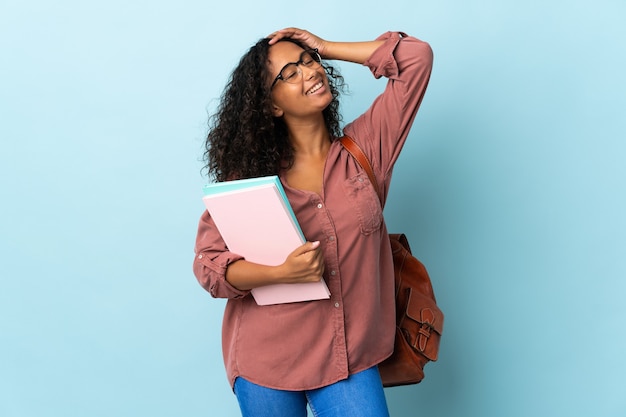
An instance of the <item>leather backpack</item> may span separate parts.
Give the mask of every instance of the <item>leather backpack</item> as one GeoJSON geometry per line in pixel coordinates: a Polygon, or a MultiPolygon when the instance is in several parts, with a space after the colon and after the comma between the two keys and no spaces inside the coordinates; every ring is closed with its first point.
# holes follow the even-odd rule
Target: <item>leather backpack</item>
{"type": "MultiPolygon", "coordinates": [[[[425,266],[413,256],[405,234],[389,234],[393,258],[395,285],[396,331],[393,354],[378,366],[384,387],[389,387],[419,383],[424,377],[423,367],[429,362],[437,360],[440,340],[443,329],[444,315],[437,305],[431,281],[425,266]]],[[[352,138],[344,136],[340,140],[345,149],[351,154],[366,172],[379,197],[378,183],[368,158],[352,138]]]]}

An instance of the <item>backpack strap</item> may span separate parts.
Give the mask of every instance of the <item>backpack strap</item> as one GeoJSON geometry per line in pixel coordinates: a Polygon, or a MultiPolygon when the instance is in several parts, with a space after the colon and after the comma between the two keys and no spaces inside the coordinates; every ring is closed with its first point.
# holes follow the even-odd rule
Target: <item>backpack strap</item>
{"type": "Polygon", "coordinates": [[[357,162],[363,169],[367,174],[377,194],[380,195],[378,184],[371,164],[369,160],[358,144],[351,137],[347,136],[343,136],[340,140],[341,143],[348,152],[354,157],[357,162]]]}

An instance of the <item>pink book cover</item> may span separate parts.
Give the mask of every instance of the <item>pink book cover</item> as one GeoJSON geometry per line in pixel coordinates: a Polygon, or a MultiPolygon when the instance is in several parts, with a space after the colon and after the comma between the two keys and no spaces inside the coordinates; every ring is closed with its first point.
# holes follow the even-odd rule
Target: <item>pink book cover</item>
{"type": "MultiPolygon", "coordinates": [[[[280,265],[292,251],[305,242],[304,238],[282,189],[277,177],[268,177],[272,179],[264,184],[256,184],[240,180],[243,188],[237,188],[237,181],[230,181],[228,185],[220,187],[227,190],[212,193],[210,186],[206,187],[203,201],[230,251],[240,255],[250,262],[271,266],[280,265]]],[[[324,280],[320,279],[317,283],[278,284],[259,287],[252,290],[252,294],[258,305],[266,305],[324,299],[329,298],[330,294],[324,280]]]]}

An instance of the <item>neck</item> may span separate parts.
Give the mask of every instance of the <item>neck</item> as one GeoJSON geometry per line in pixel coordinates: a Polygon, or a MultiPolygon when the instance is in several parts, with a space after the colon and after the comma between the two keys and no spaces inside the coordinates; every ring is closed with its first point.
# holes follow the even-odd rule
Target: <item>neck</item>
{"type": "Polygon", "coordinates": [[[294,149],[296,156],[314,156],[322,154],[325,155],[330,143],[330,135],[323,121],[321,122],[313,123],[289,124],[289,135],[290,141],[294,149]]]}

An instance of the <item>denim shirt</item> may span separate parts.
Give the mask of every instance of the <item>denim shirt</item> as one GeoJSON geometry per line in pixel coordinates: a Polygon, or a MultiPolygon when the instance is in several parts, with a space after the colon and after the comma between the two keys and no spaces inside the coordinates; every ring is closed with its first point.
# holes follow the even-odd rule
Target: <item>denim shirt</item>
{"type": "Polygon", "coordinates": [[[331,292],[330,299],[297,303],[262,306],[257,305],[249,292],[236,289],[224,279],[227,265],[243,258],[228,251],[207,211],[202,214],[197,235],[193,270],[199,282],[213,297],[228,298],[223,318],[222,335],[223,359],[231,386],[238,376],[265,387],[288,390],[306,390],[326,386],[379,363],[393,352],[395,325],[393,263],[383,211],[393,168],[407,137],[429,81],[432,65],[432,50],[427,43],[400,32],[388,32],[377,38],[385,41],[364,64],[376,78],[385,77],[388,81],[385,89],[364,113],[344,128],[344,133],[356,140],[372,162],[381,195],[376,194],[366,174],[337,140],[332,142],[324,168],[322,194],[291,188],[281,172],[279,176],[307,241],[321,241],[325,262],[324,278],[331,292]]]}

